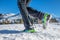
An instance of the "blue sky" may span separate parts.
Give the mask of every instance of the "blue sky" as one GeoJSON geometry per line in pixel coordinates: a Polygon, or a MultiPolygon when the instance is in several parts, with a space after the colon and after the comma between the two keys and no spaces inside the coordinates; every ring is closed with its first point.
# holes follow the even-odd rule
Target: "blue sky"
{"type": "MultiPolygon", "coordinates": [[[[31,0],[31,1],[29,6],[39,11],[45,12],[55,15],[55,16],[60,17],[60,0],[31,0]]],[[[19,10],[17,6],[17,0],[0,0],[0,13],[19,13],[19,10]]]]}

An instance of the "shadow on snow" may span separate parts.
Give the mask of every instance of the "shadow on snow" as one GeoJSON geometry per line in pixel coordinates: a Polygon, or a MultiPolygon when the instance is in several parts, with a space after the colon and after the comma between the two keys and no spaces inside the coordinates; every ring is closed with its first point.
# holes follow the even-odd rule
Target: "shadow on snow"
{"type": "Polygon", "coordinates": [[[0,34],[12,34],[21,33],[23,31],[11,30],[0,30],[0,34]]]}

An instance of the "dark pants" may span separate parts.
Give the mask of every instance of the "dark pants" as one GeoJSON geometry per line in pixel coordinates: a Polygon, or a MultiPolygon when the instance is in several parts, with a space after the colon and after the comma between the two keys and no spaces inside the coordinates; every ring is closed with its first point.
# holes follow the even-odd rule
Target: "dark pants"
{"type": "Polygon", "coordinates": [[[44,13],[41,12],[33,9],[34,8],[28,7],[29,0],[18,0],[18,7],[21,13],[23,21],[24,21],[24,25],[26,29],[33,29],[29,26],[32,26],[29,24],[33,23],[29,15],[31,15],[31,16],[39,18],[40,20],[44,17],[44,13]]]}
{"type": "Polygon", "coordinates": [[[30,26],[29,14],[28,10],[27,9],[26,0],[18,0],[18,7],[21,13],[23,21],[24,21],[24,25],[26,29],[31,29],[30,26]]]}

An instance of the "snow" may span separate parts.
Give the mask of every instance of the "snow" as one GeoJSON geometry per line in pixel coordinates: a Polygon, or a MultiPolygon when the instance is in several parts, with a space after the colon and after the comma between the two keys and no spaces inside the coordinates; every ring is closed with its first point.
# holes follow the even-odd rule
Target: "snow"
{"type": "Polygon", "coordinates": [[[31,27],[34,27],[37,32],[35,33],[27,33],[23,32],[19,33],[21,31],[25,29],[23,24],[10,24],[4,25],[0,25],[0,40],[60,40],[60,22],[59,24],[57,23],[50,23],[49,26],[48,25],[46,29],[43,29],[42,24],[35,24],[31,27]]]}

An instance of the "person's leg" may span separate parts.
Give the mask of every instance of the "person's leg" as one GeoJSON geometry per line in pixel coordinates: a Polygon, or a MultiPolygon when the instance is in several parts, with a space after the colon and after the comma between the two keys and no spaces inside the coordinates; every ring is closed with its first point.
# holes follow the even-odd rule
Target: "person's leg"
{"type": "Polygon", "coordinates": [[[28,12],[26,8],[26,0],[19,0],[21,1],[18,0],[18,6],[22,16],[24,23],[25,28],[27,29],[31,29],[30,26],[30,22],[28,18],[29,14],[28,16],[28,12]]]}

